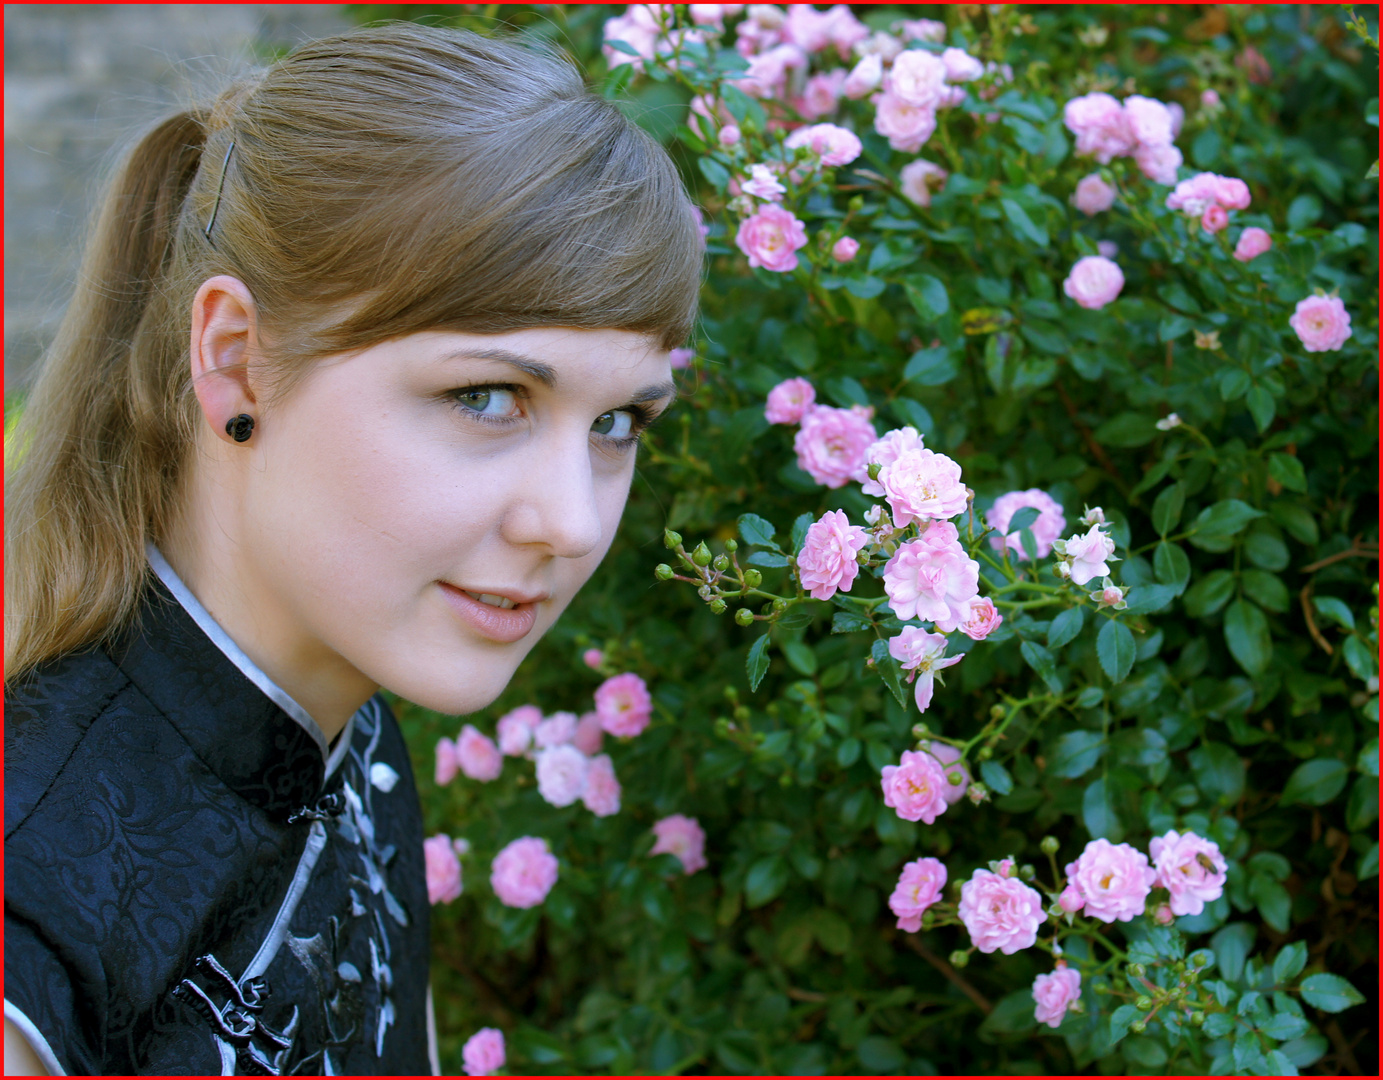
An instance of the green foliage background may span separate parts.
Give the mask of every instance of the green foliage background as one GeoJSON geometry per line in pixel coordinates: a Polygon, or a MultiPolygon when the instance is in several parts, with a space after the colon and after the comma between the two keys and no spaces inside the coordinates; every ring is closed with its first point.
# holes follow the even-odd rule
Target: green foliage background
{"type": "MultiPolygon", "coordinates": [[[[579,662],[587,644],[647,679],[657,703],[654,727],[613,753],[626,809],[608,820],[542,802],[527,767],[511,760],[499,782],[433,787],[431,747],[460,723],[401,704],[430,829],[470,840],[464,897],[434,911],[434,983],[445,1072],[460,1072],[460,1044],[484,1024],[507,1032],[511,1071],[605,1073],[1029,1073],[1266,1070],[1250,1050],[1276,1048],[1303,1071],[1377,1073],[1374,1011],[1305,994],[1306,1009],[1276,990],[1328,971],[1368,989],[1377,985],[1377,700],[1376,677],[1378,188],[1365,174],[1377,154],[1376,56],[1345,29],[1339,8],[1151,6],[982,9],[974,7],[857,8],[872,26],[903,16],[946,20],[954,39],[1012,63],[1017,78],[993,133],[971,143],[955,118],[950,156],[926,146],[954,175],[927,212],[885,193],[850,228],[865,246],[854,266],[798,280],[747,270],[720,223],[713,229],[696,368],[686,374],[684,399],[648,438],[620,535],[603,567],[477,727],[520,703],[584,712],[601,677],[579,662]],[[997,797],[979,808],[962,802],[929,828],[903,822],[881,804],[877,770],[910,746],[915,710],[901,708],[865,664],[868,639],[831,632],[828,604],[773,626],[767,678],[750,693],[745,654],[761,632],[713,615],[689,588],[654,583],[665,525],[717,549],[746,511],[786,528],[799,514],[865,507],[857,492],[819,488],[794,463],[789,430],[763,421],[766,390],[800,373],[829,404],[874,403],[886,427],[916,422],[930,446],[959,460],[982,509],[1002,491],[1042,486],[1076,519],[1083,504],[1104,506],[1121,547],[1114,578],[1150,599],[1124,619],[1139,643],[1133,672],[1116,685],[1100,670],[1094,617],[1064,646],[1042,610],[1010,617],[1011,636],[972,648],[926,716],[936,731],[968,737],[1002,700],[1048,695],[1013,721],[984,775],[997,797]],[[1164,1032],[1117,1040],[1088,982],[1087,1015],[1036,1035],[1028,986],[1051,962],[1037,951],[975,958],[952,980],[940,958],[968,942],[957,928],[899,934],[885,902],[904,860],[936,854],[956,880],[1004,854],[1036,863],[1043,835],[1059,837],[1063,864],[1094,834],[1136,844],[1175,826],[1214,836],[1232,862],[1227,896],[1177,928],[1213,954],[1228,1010],[1195,1052],[1164,1032]],[[1066,201],[1090,163],[1071,159],[1060,105],[1095,88],[1183,103],[1186,164],[1247,179],[1255,200],[1236,220],[1272,231],[1276,248],[1245,267],[1194,234],[1137,180],[1129,212],[1084,219],[1066,201]],[[486,881],[492,853],[519,834],[547,837],[562,862],[561,880],[543,907],[522,913],[499,905],[486,881]],[[1109,310],[1085,313],[1060,296],[1061,278],[1097,238],[1117,241],[1128,284],[1109,310]],[[1342,352],[1305,354],[1286,324],[1294,304],[1316,287],[1340,290],[1355,331],[1342,352]],[[671,857],[648,858],[653,821],[676,812],[697,816],[708,834],[709,870],[683,878],[671,857]],[[1019,652],[1024,640],[1050,650],[1046,686],[1019,652]],[[1205,435],[1156,431],[1152,421],[1172,410],[1205,435]],[[1250,45],[1267,61],[1266,82],[1235,60],[1250,45]],[[1220,92],[1226,108],[1210,117],[1197,104],[1207,86],[1220,92]],[[1192,336],[1214,330],[1224,349],[1197,350],[1192,336]],[[727,720],[762,740],[725,735],[727,720]]],[[[703,206],[723,205],[682,126],[688,94],[672,80],[608,78],[598,49],[605,5],[353,7],[357,18],[408,17],[486,28],[498,23],[560,43],[670,147],[703,206]]],[[[1108,932],[1169,964],[1179,943],[1151,939],[1141,919],[1108,932]]],[[[906,159],[869,134],[863,165],[889,176],[906,159]]],[[[843,215],[845,196],[808,204],[811,232],[843,215]]]]}

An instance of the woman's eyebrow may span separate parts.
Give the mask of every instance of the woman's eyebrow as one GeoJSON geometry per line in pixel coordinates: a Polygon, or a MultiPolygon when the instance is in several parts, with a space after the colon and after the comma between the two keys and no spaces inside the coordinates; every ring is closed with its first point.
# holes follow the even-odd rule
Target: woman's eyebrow
{"type": "Polygon", "coordinates": [[[671,381],[649,386],[637,392],[629,399],[629,403],[636,404],[654,401],[667,397],[675,396],[678,388],[671,381]]]}
{"type": "Polygon", "coordinates": [[[487,349],[461,350],[447,354],[440,359],[445,361],[455,359],[473,359],[497,361],[515,368],[529,376],[549,389],[555,387],[557,380],[556,369],[550,365],[541,361],[502,349],[489,348],[487,349]]]}

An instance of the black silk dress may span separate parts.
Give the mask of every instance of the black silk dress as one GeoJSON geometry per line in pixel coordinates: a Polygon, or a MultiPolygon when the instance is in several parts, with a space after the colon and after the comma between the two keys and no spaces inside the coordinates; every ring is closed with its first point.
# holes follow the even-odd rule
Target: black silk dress
{"type": "Polygon", "coordinates": [[[379,696],[366,703],[329,748],[315,722],[236,647],[154,550],[149,551],[155,571],[136,626],[115,645],[67,655],[41,668],[5,701],[5,1008],[53,1074],[430,1074],[427,988],[428,920],[420,806],[405,747],[391,710],[379,696]]]}

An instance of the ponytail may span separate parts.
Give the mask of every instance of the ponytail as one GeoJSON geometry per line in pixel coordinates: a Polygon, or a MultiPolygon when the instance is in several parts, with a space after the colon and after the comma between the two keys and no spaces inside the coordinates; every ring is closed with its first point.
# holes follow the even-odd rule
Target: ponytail
{"type": "Polygon", "coordinates": [[[136,348],[162,282],[206,138],[204,114],[188,110],[163,121],[138,143],[120,168],[105,199],[79,273],[76,292],[11,439],[15,460],[5,486],[5,682],[8,686],[42,661],[101,640],[130,620],[146,575],[145,539],[167,515],[178,476],[169,466],[189,440],[187,410],[176,403],[187,394],[168,383],[187,375],[157,349],[136,348]]]}

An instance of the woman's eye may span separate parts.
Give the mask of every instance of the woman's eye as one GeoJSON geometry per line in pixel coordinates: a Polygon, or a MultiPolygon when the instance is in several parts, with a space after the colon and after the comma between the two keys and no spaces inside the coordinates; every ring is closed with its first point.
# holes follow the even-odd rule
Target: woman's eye
{"type": "Polygon", "coordinates": [[[601,435],[617,439],[625,439],[630,437],[634,429],[634,417],[628,410],[615,410],[598,416],[592,426],[592,431],[601,435]]]}
{"type": "Polygon", "coordinates": [[[461,391],[456,394],[456,400],[465,408],[476,413],[497,418],[511,416],[517,412],[516,404],[517,396],[513,391],[497,387],[481,387],[461,391]]]}

